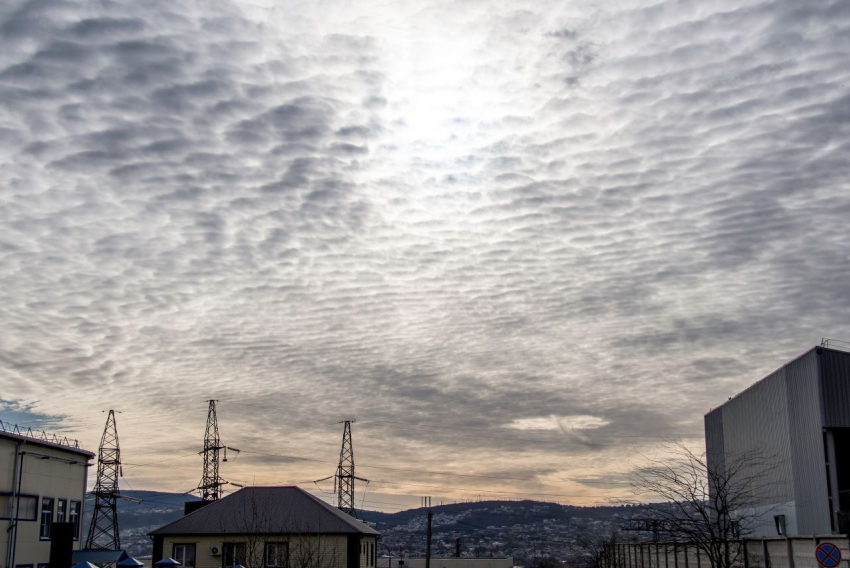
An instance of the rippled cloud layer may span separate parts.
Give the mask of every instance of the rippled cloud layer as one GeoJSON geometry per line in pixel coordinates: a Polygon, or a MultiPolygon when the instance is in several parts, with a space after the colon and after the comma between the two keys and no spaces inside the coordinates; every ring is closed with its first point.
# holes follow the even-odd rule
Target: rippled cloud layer
{"type": "Polygon", "coordinates": [[[335,421],[354,417],[357,461],[377,494],[536,496],[580,503],[617,497],[630,460],[665,436],[701,443],[703,413],[824,337],[850,338],[850,260],[846,226],[850,213],[850,6],[847,2],[738,1],[641,3],[535,2],[516,10],[498,2],[274,3],[14,0],[0,7],[0,379],[5,408],[62,417],[90,447],[97,446],[105,408],[117,408],[128,473],[138,486],[186,490],[200,478],[199,446],[208,398],[219,398],[223,438],[244,451],[227,466],[234,482],[301,483],[332,473],[341,429],[335,421]],[[169,458],[169,476],[144,464],[169,458]]]}

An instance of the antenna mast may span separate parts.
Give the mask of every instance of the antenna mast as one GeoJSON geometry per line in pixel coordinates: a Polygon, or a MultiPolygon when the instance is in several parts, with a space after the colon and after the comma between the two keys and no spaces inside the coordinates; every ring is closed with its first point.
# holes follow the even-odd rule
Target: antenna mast
{"type": "Polygon", "coordinates": [[[120,550],[120,544],[116,503],[119,496],[118,477],[123,475],[120,458],[120,451],[115,418],[115,411],[110,408],[99,448],[97,480],[94,490],[95,502],[93,514],[85,546],[87,550],[97,549],[120,550]]]}

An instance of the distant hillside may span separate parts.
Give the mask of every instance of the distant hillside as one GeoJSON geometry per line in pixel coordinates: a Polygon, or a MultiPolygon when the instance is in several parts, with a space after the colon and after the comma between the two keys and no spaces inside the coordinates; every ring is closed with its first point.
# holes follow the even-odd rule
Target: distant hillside
{"type": "MultiPolygon", "coordinates": [[[[440,523],[441,529],[448,530],[453,528],[460,529],[468,525],[505,527],[538,523],[545,519],[565,521],[575,518],[587,518],[598,519],[609,518],[616,513],[622,511],[622,507],[590,507],[566,506],[554,503],[527,500],[521,501],[494,501],[469,502],[435,506],[431,508],[435,516],[446,516],[445,522],[440,523]],[[460,516],[463,520],[463,527],[452,521],[460,516]]],[[[418,508],[394,513],[387,513],[372,511],[363,511],[362,515],[365,520],[376,523],[379,530],[392,528],[407,524],[412,520],[421,519],[425,514],[424,509],[418,508]]]]}
{"type": "MultiPolygon", "coordinates": [[[[434,514],[435,554],[453,553],[457,537],[464,541],[464,553],[471,555],[523,555],[530,542],[539,540],[544,533],[550,542],[562,541],[564,551],[557,555],[564,556],[577,547],[568,545],[572,535],[592,531],[602,533],[612,530],[616,521],[627,518],[631,509],[624,507],[581,507],[534,501],[480,501],[436,506],[432,508],[434,514]]],[[[121,492],[126,496],[141,499],[140,503],[118,500],[118,513],[122,545],[132,556],[147,556],[151,554],[151,542],[146,533],[182,517],[185,502],[199,499],[185,494],[127,490],[121,492]]],[[[362,511],[361,518],[373,524],[383,533],[382,542],[395,552],[413,555],[424,552],[426,510],[419,508],[392,513],[362,511]]],[[[85,530],[87,531],[93,503],[88,502],[85,530]]],[[[536,542],[531,545],[538,550],[543,544],[536,542]]]]}
{"type": "MultiPolygon", "coordinates": [[[[197,497],[184,494],[135,490],[122,490],[121,494],[131,498],[141,499],[141,503],[135,503],[122,499],[118,499],[118,514],[121,544],[132,556],[147,556],[151,554],[151,542],[148,536],[147,532],[178,519],[183,515],[185,501],[198,501],[197,497]]],[[[94,505],[94,500],[90,498],[86,504],[86,511],[85,522],[83,529],[83,539],[89,527],[94,505]]]]}

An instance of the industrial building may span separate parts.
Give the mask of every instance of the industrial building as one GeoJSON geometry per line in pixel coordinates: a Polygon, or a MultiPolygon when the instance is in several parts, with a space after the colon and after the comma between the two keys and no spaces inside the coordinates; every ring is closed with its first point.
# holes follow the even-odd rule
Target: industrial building
{"type": "Polygon", "coordinates": [[[74,549],[79,549],[87,480],[87,471],[94,454],[80,448],[77,441],[28,430],[21,431],[0,421],[0,560],[5,568],[39,568],[48,566],[51,546],[51,529],[54,522],[74,524],[74,549]]]}
{"type": "Polygon", "coordinates": [[[153,540],[152,563],[167,557],[175,559],[185,568],[233,568],[237,565],[270,568],[372,568],[376,566],[378,532],[360,521],[295,486],[280,487],[248,487],[196,509],[180,519],[149,533],[153,540]]]}
{"type": "Polygon", "coordinates": [[[769,489],[759,496],[753,510],[746,512],[758,518],[749,537],[847,533],[850,516],[850,353],[823,346],[811,349],[705,415],[705,429],[708,466],[711,471],[723,471],[725,459],[753,452],[770,457],[770,465],[755,473],[763,477],[769,489]]]}

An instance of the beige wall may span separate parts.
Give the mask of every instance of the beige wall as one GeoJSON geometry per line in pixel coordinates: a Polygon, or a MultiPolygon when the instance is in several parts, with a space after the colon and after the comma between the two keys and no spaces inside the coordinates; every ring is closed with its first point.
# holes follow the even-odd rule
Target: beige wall
{"type": "MultiPolygon", "coordinates": [[[[346,568],[347,537],[343,535],[302,536],[280,535],[269,534],[248,537],[244,535],[212,536],[194,535],[182,536],[164,536],[162,554],[166,557],[173,556],[173,548],[175,544],[196,544],[196,557],[195,568],[219,568],[224,560],[222,555],[213,556],[210,551],[215,545],[221,552],[224,543],[246,543],[246,555],[255,557],[254,563],[249,568],[263,565],[262,556],[266,542],[288,542],[290,553],[290,568],[346,568]]],[[[364,536],[362,540],[367,546],[361,548],[360,563],[361,568],[369,568],[375,565],[368,563],[368,543],[375,547],[376,539],[372,536],[364,536]]]]}
{"type": "MultiPolygon", "coordinates": [[[[23,461],[23,476],[21,480],[21,494],[37,496],[36,521],[20,521],[18,527],[14,562],[8,567],[9,531],[11,512],[15,504],[14,496],[0,498],[6,505],[0,504],[0,516],[8,518],[0,521],[0,566],[11,568],[18,566],[45,564],[49,561],[50,541],[39,539],[42,498],[54,498],[53,517],[55,522],[59,500],[67,500],[70,506],[72,500],[81,502],[81,517],[84,500],[87,478],[86,456],[51,445],[43,445],[27,441],[21,445],[21,451],[26,452],[23,461]],[[43,459],[39,456],[48,456],[82,463],[73,464],[55,459],[43,459]]],[[[13,484],[15,468],[20,462],[16,457],[18,440],[0,435],[0,493],[7,494],[17,492],[13,484]]],[[[79,549],[81,544],[77,541],[74,549],[79,549]]],[[[82,527],[83,539],[85,538],[85,527],[82,527]]]]}

